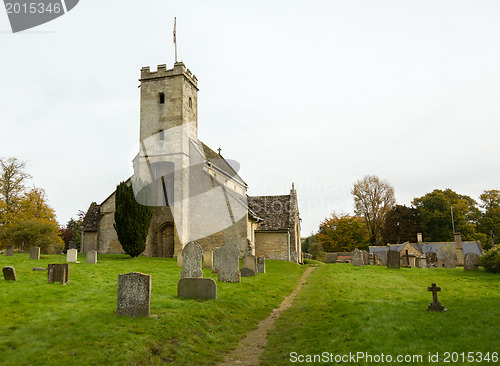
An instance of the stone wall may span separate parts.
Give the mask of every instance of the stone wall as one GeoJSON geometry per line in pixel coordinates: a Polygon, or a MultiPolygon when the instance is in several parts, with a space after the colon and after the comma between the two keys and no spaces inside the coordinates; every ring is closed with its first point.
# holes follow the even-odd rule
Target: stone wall
{"type": "Polygon", "coordinates": [[[265,257],[266,259],[289,260],[289,243],[290,237],[288,232],[275,232],[257,231],[255,233],[255,237],[256,257],[265,257]]]}

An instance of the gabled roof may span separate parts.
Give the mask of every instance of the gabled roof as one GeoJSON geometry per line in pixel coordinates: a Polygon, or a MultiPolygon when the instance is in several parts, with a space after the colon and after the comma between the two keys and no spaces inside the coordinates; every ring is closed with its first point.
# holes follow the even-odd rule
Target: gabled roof
{"type": "Polygon", "coordinates": [[[247,185],[243,180],[228,162],[219,154],[212,150],[212,149],[202,142],[201,142],[205,156],[207,162],[211,164],[219,170],[231,177],[237,181],[241,184],[245,186],[247,185]]]}
{"type": "Polygon", "coordinates": [[[94,232],[98,231],[98,225],[102,217],[101,213],[100,212],[100,205],[99,205],[94,202],[90,205],[90,206],[83,220],[83,221],[82,225],[83,231],[90,232],[94,232]]]}
{"type": "MultiPolygon", "coordinates": [[[[410,243],[414,248],[420,251],[419,246],[420,245],[424,254],[431,252],[436,253],[439,259],[444,259],[440,254],[439,250],[441,246],[450,244],[456,247],[455,242],[435,242],[431,243],[422,243],[418,244],[414,243],[410,243]]],[[[394,250],[400,252],[407,243],[401,244],[388,244],[388,246],[369,246],[369,252],[377,254],[380,256],[386,256],[387,250],[394,250]]],[[[463,250],[464,255],[471,252],[481,255],[482,251],[479,243],[475,241],[469,242],[462,242],[463,250]]]]}
{"type": "Polygon", "coordinates": [[[290,212],[290,205],[291,195],[281,195],[279,196],[248,196],[248,206],[255,214],[265,220],[260,224],[259,230],[267,231],[286,230],[290,229],[290,224],[289,220],[290,212]]]}

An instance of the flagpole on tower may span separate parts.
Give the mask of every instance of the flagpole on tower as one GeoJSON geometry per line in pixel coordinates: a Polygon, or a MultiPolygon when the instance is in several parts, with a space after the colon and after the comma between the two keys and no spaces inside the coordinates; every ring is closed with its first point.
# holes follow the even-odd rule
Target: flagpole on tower
{"type": "Polygon", "coordinates": [[[175,47],[175,63],[177,63],[177,50],[176,33],[176,17],[174,17],[174,21],[173,36],[173,40],[175,47]]]}

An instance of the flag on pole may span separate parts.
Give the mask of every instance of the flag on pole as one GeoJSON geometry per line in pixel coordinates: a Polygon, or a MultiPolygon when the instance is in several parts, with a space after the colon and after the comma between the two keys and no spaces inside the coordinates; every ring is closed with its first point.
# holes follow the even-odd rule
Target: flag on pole
{"type": "Polygon", "coordinates": [[[173,36],[173,43],[176,44],[176,17],[174,17],[174,21],[173,36]]]}

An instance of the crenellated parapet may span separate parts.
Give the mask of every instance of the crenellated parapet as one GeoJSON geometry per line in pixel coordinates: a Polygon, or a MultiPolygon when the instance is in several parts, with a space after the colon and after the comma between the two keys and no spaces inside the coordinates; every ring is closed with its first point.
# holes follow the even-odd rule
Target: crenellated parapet
{"type": "Polygon", "coordinates": [[[185,76],[197,89],[197,83],[198,79],[190,70],[185,67],[184,63],[180,62],[175,63],[173,68],[167,69],[166,64],[157,65],[157,71],[151,71],[149,66],[142,67],[141,72],[141,77],[140,82],[148,80],[168,77],[172,77],[180,75],[185,76]]]}

